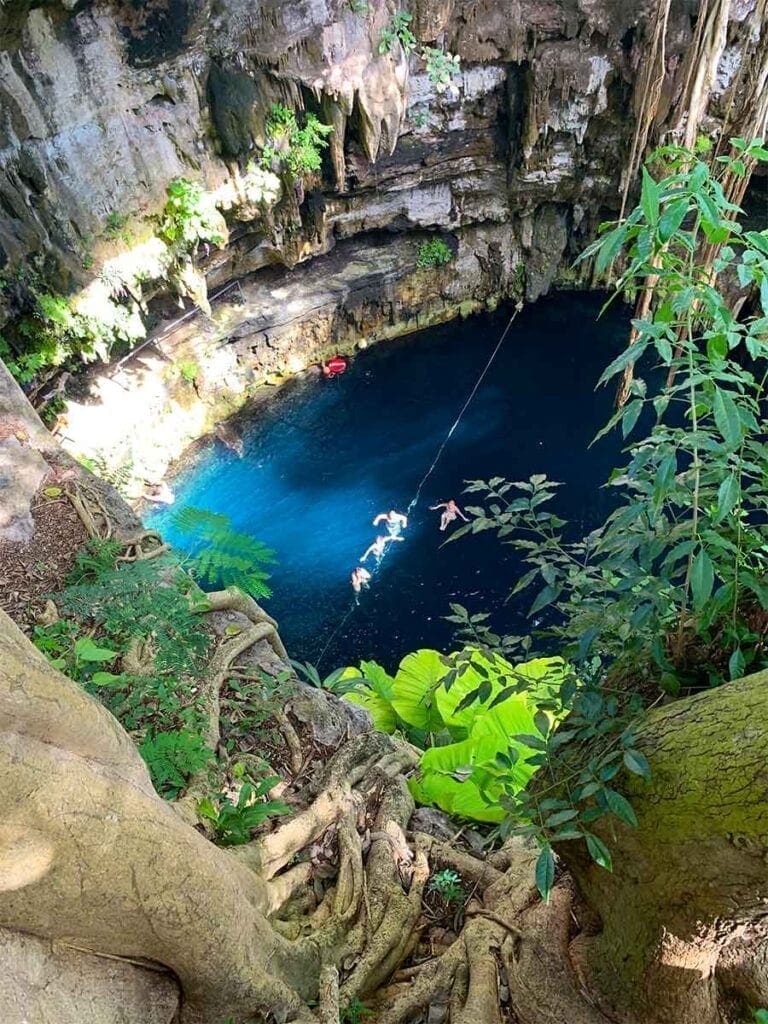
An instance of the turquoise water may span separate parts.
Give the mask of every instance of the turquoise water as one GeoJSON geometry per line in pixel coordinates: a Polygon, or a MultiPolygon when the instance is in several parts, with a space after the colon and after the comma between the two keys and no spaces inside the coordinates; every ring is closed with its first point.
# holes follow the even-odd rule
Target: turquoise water
{"type": "MultiPolygon", "coordinates": [[[[611,412],[612,390],[593,391],[600,372],[626,341],[629,317],[617,306],[596,323],[601,298],[577,293],[558,295],[536,303],[519,316],[483,384],[427,484],[402,543],[393,545],[355,608],[349,575],[378,531],[370,525],[375,514],[393,507],[404,511],[506,325],[511,308],[428,330],[398,341],[384,343],[358,356],[345,374],[331,381],[313,375],[286,385],[244,425],[242,459],[217,441],[206,447],[174,485],[177,502],[228,514],[236,528],[265,542],[277,552],[272,599],[264,604],[278,620],[284,641],[295,658],[317,662],[331,636],[321,661],[323,671],[367,656],[393,668],[404,654],[421,646],[450,647],[452,627],[443,620],[454,600],[477,612],[501,606],[515,577],[512,554],[489,535],[468,537],[442,548],[438,514],[427,507],[453,497],[462,504],[463,480],[497,475],[521,480],[538,471],[564,483],[556,510],[580,531],[596,525],[608,510],[608,494],[599,488],[618,459],[618,440],[603,441],[588,451],[588,443],[611,412]],[[352,613],[333,636],[350,607],[352,613]]],[[[175,546],[185,546],[170,521],[174,510],[162,508],[147,517],[175,546]]],[[[501,607],[494,624],[511,629],[522,628],[526,602],[501,607]]]]}

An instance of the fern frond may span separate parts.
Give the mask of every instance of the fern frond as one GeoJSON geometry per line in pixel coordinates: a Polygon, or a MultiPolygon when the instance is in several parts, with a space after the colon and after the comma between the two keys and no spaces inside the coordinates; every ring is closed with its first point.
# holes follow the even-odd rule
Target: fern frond
{"type": "Polygon", "coordinates": [[[192,545],[190,552],[191,569],[197,579],[206,586],[236,586],[257,598],[268,598],[272,592],[265,581],[271,577],[263,569],[275,563],[275,552],[263,543],[247,535],[233,530],[227,516],[189,507],[179,510],[174,519],[176,526],[191,537],[192,545]]]}

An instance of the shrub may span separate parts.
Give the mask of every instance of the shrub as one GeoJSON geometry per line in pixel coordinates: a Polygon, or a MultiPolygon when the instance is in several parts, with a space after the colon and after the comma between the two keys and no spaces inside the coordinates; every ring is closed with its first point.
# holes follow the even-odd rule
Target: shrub
{"type": "Polygon", "coordinates": [[[222,795],[214,799],[206,798],[198,804],[198,813],[212,828],[217,844],[224,846],[242,845],[250,841],[252,831],[271,817],[289,814],[291,809],[282,801],[263,799],[267,794],[280,780],[276,775],[262,780],[255,786],[245,782],[241,787],[235,804],[227,795],[222,795]]]}
{"type": "Polygon", "coordinates": [[[394,15],[389,25],[383,28],[378,50],[381,55],[390,53],[396,43],[401,45],[406,55],[410,55],[416,48],[417,41],[409,26],[412,21],[412,14],[401,10],[394,15]]]}
{"type": "Polygon", "coordinates": [[[572,674],[561,659],[539,659],[513,666],[498,655],[487,657],[470,648],[450,658],[426,648],[404,657],[394,678],[375,662],[362,662],[359,670],[348,668],[342,677],[353,684],[343,697],[367,710],[379,731],[404,733],[409,741],[423,750],[418,776],[408,781],[412,793],[419,803],[437,805],[448,812],[481,821],[502,822],[506,813],[500,802],[508,785],[513,793],[524,787],[538,766],[535,753],[520,738],[550,727],[553,717],[537,712],[572,674]]]}
{"type": "Polygon", "coordinates": [[[427,74],[437,93],[444,93],[452,83],[453,78],[458,76],[461,72],[459,56],[451,54],[440,47],[424,47],[421,54],[426,66],[427,74]]]}
{"type": "Polygon", "coordinates": [[[425,241],[420,244],[417,256],[417,267],[422,268],[429,268],[444,265],[450,262],[453,258],[453,254],[450,248],[444,240],[440,238],[435,238],[428,241],[425,241]]]}
{"type": "Polygon", "coordinates": [[[149,734],[139,746],[139,752],[146,763],[154,786],[159,794],[169,799],[174,799],[185,787],[190,777],[198,773],[214,760],[213,751],[205,747],[202,737],[194,731],[184,729],[149,734]]]}
{"type": "Polygon", "coordinates": [[[173,180],[167,188],[167,201],[162,215],[158,232],[159,237],[176,253],[193,252],[201,243],[210,243],[219,246],[223,245],[226,239],[222,231],[222,219],[211,196],[206,193],[201,185],[185,178],[181,177],[173,180]]]}
{"type": "Polygon", "coordinates": [[[318,172],[322,165],[322,150],[328,147],[328,137],[333,131],[333,126],[324,124],[312,113],[308,113],[303,116],[303,124],[299,123],[296,112],[280,104],[273,104],[266,125],[267,141],[263,150],[262,165],[265,170],[271,170],[275,166],[288,172],[295,177],[300,177],[318,172]]]}

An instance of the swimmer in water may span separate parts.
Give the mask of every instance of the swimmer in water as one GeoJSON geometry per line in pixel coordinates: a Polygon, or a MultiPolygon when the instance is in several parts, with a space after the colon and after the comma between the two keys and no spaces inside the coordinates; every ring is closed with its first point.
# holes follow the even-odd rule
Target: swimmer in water
{"type": "Polygon", "coordinates": [[[373,521],[373,526],[378,526],[381,522],[385,522],[390,536],[394,538],[399,536],[400,532],[408,526],[408,520],[407,516],[393,509],[388,512],[377,515],[373,521]]]}
{"type": "Polygon", "coordinates": [[[366,569],[358,565],[353,571],[351,575],[351,585],[356,594],[359,595],[363,587],[368,587],[371,579],[371,573],[366,569]]]}
{"type": "Polygon", "coordinates": [[[365,562],[370,555],[374,555],[378,563],[382,558],[388,543],[397,542],[402,542],[404,538],[393,535],[388,536],[378,536],[374,542],[369,547],[360,559],[361,562],[365,562]]]}
{"type": "Polygon", "coordinates": [[[450,522],[455,521],[458,515],[465,522],[470,522],[452,498],[448,502],[435,505],[430,507],[430,510],[436,510],[443,509],[441,519],[440,530],[445,531],[450,522]]]}

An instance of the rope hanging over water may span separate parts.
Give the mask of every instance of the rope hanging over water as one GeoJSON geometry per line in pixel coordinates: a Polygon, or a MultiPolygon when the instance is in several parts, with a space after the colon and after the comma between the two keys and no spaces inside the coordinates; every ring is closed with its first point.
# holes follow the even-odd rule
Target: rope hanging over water
{"type": "Polygon", "coordinates": [[[416,506],[420,497],[423,486],[435,470],[446,447],[474,398],[497,355],[510,330],[515,319],[522,308],[522,303],[518,303],[507,324],[498,342],[457,417],[439,448],[435,457],[427,472],[420,482],[413,498],[407,508],[408,515],[416,506]]]}
{"type": "MultiPolygon", "coordinates": [[[[420,498],[423,487],[435,470],[451,438],[455,432],[482,384],[489,370],[508,335],[511,328],[517,316],[524,306],[520,301],[516,306],[497,343],[454,422],[449,429],[438,450],[430,466],[418,485],[414,495],[406,510],[406,514],[410,515],[417,505],[420,498]]],[[[351,603],[345,614],[330,634],[315,663],[318,668],[331,644],[350,617],[359,603],[357,597],[351,603]]],[[[386,556],[386,549],[379,559],[373,573],[377,571],[386,556]]]]}

